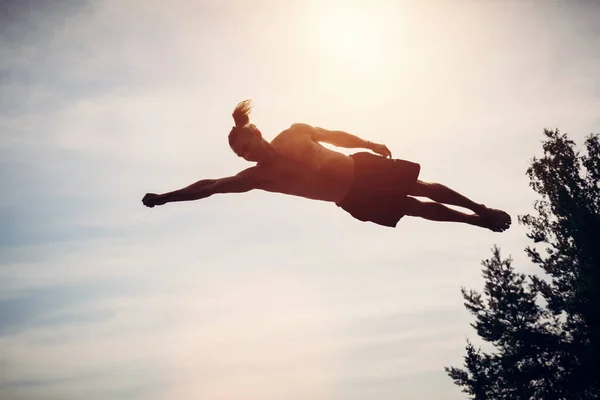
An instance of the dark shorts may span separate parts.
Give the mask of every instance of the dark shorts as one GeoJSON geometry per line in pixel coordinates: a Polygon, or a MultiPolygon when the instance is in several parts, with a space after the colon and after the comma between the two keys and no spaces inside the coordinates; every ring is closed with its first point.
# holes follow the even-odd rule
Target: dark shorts
{"type": "Polygon", "coordinates": [[[353,184],[348,194],[343,200],[336,204],[360,221],[370,222],[389,227],[395,227],[406,212],[405,204],[407,196],[415,184],[420,172],[420,164],[400,159],[391,159],[365,152],[360,152],[350,156],[354,159],[354,179],[353,184]]]}

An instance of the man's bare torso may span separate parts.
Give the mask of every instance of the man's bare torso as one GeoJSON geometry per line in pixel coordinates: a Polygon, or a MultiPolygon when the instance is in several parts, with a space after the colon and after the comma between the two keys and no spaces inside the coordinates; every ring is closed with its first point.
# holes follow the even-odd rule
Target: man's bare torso
{"type": "Polygon", "coordinates": [[[354,164],[352,158],[341,153],[328,149],[312,139],[310,133],[311,126],[303,124],[294,124],[288,129],[276,136],[270,143],[277,152],[283,156],[271,164],[264,166],[258,165],[253,172],[258,173],[264,183],[260,185],[263,190],[288,194],[322,201],[339,202],[344,198],[352,185],[354,164]]]}

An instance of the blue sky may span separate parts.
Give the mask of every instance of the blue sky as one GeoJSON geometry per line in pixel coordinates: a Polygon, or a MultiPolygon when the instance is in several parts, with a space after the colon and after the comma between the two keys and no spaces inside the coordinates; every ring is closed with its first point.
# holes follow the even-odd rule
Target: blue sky
{"type": "Polygon", "coordinates": [[[132,1],[47,2],[0,1],[0,399],[169,399],[173,398],[250,399],[465,399],[442,370],[444,366],[461,364],[466,335],[476,341],[459,287],[481,288],[480,264],[495,243],[515,259],[517,270],[532,271],[524,256],[525,230],[517,224],[502,236],[473,227],[405,218],[395,230],[353,220],[335,205],[260,192],[216,196],[197,202],[147,209],[140,204],[144,193],[170,191],[201,179],[231,175],[247,166],[226,145],[233,107],[246,97],[254,100],[253,120],[269,140],[295,121],[345,130],[389,147],[395,157],[421,162],[423,180],[441,182],[479,201],[517,215],[531,212],[534,198],[524,173],[532,156],[539,154],[543,128],[559,128],[581,144],[587,134],[600,131],[600,8],[595,2],[405,1],[336,2],[330,1],[132,1]]]}

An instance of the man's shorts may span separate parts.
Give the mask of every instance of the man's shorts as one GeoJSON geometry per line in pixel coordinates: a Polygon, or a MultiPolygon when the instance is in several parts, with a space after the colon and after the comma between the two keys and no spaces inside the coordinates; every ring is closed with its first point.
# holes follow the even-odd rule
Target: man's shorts
{"type": "Polygon", "coordinates": [[[370,222],[389,227],[395,227],[399,221],[406,213],[405,203],[406,197],[414,186],[420,173],[420,164],[400,159],[390,159],[367,152],[360,152],[350,155],[354,160],[354,178],[352,187],[346,197],[336,204],[360,221],[370,222]]]}

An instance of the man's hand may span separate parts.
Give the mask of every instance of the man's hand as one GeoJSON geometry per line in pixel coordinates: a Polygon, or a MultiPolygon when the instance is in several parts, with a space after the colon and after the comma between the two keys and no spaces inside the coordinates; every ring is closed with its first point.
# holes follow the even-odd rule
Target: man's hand
{"type": "Polygon", "coordinates": [[[371,142],[369,142],[370,146],[368,148],[374,152],[382,156],[390,158],[392,157],[391,151],[384,145],[371,142]]]}
{"type": "Polygon", "coordinates": [[[146,207],[153,208],[151,207],[162,205],[166,203],[165,199],[161,195],[152,193],[148,193],[143,197],[142,202],[146,207]]]}

